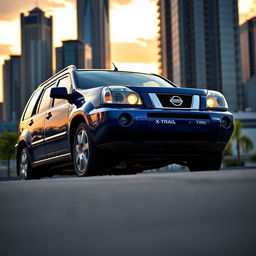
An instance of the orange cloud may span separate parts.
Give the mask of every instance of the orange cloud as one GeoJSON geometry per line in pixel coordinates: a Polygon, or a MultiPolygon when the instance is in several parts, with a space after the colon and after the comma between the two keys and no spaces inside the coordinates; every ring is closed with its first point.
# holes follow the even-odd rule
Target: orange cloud
{"type": "Polygon", "coordinates": [[[111,47],[112,62],[120,62],[141,63],[155,63],[157,59],[157,40],[155,36],[154,38],[150,40],[144,39],[140,39],[140,42],[131,43],[123,42],[112,42],[111,47]]]}
{"type": "Polygon", "coordinates": [[[158,28],[157,27],[158,20],[157,19],[157,8],[156,3],[149,0],[132,0],[129,4],[125,5],[116,5],[115,8],[110,9],[110,19],[111,41],[114,42],[129,42],[131,43],[138,42],[138,38],[142,38],[151,39],[156,36],[158,28]]]}
{"type": "MultiPolygon", "coordinates": [[[[0,20],[11,20],[16,18],[19,17],[20,13],[25,12],[25,13],[34,8],[35,6],[35,2],[30,0],[11,0],[13,1],[0,0],[0,7],[1,5],[0,12],[0,20]]],[[[65,2],[75,2],[75,0],[40,0],[38,6],[43,10],[45,10],[50,7],[51,8],[61,8],[65,7],[65,2]]]]}

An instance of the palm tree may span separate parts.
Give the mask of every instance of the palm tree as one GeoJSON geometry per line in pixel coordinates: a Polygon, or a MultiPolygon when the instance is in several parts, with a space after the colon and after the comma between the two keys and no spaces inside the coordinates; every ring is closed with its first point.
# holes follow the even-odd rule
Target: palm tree
{"type": "Polygon", "coordinates": [[[232,144],[231,141],[229,141],[225,148],[223,152],[224,156],[232,156],[233,154],[232,148],[232,144]]]}
{"type": "Polygon", "coordinates": [[[245,135],[241,135],[242,125],[240,121],[239,120],[235,120],[234,132],[233,133],[231,139],[231,141],[236,141],[237,159],[237,165],[241,165],[241,156],[240,151],[242,150],[243,153],[247,153],[253,149],[253,143],[251,139],[247,136],[245,135]]]}

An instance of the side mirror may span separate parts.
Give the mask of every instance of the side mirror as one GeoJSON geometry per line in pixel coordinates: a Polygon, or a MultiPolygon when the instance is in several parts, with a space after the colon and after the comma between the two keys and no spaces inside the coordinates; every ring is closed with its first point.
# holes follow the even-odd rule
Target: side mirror
{"type": "Polygon", "coordinates": [[[65,87],[55,87],[57,88],[52,88],[51,90],[50,97],[53,98],[61,99],[65,99],[69,100],[70,96],[67,91],[67,88],[65,87]]]}

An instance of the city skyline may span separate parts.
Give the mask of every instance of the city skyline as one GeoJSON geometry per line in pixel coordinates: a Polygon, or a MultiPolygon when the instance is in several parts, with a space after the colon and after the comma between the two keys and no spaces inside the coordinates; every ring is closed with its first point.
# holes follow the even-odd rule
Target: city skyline
{"type": "MultiPolygon", "coordinates": [[[[154,72],[157,73],[158,69],[157,57],[157,34],[158,30],[157,23],[156,0],[110,0],[110,22],[111,56],[111,61],[114,61],[121,69],[154,72]],[[140,14],[143,7],[143,15],[140,14]],[[133,19],[128,18],[132,15],[133,19]]],[[[0,39],[0,101],[2,101],[2,66],[3,62],[10,54],[20,54],[20,36],[19,25],[17,21],[21,12],[28,12],[31,8],[35,7],[34,1],[22,1],[22,6],[17,5],[14,12],[10,7],[10,3],[5,3],[2,14],[0,11],[0,32],[6,36],[0,39]],[[8,33],[11,29],[12,33],[8,33]]],[[[66,1],[58,0],[41,1],[39,3],[39,7],[45,11],[47,16],[53,15],[54,23],[54,47],[60,46],[62,40],[73,39],[77,39],[76,30],[76,16],[75,12],[76,0],[70,0],[66,1]],[[60,22],[68,16],[68,23],[64,24],[60,22]]],[[[253,8],[256,8],[256,0],[239,0],[240,18],[240,24],[253,16],[253,8]]],[[[11,1],[13,7],[15,1],[11,1]]]]}

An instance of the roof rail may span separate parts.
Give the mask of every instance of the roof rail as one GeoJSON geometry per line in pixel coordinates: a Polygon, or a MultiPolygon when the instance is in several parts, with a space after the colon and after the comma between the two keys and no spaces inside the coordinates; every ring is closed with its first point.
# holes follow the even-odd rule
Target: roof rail
{"type": "Polygon", "coordinates": [[[60,74],[65,71],[70,70],[77,70],[76,66],[74,65],[70,65],[66,67],[55,74],[39,85],[38,88],[40,88],[42,86],[54,77],[60,74]]]}

